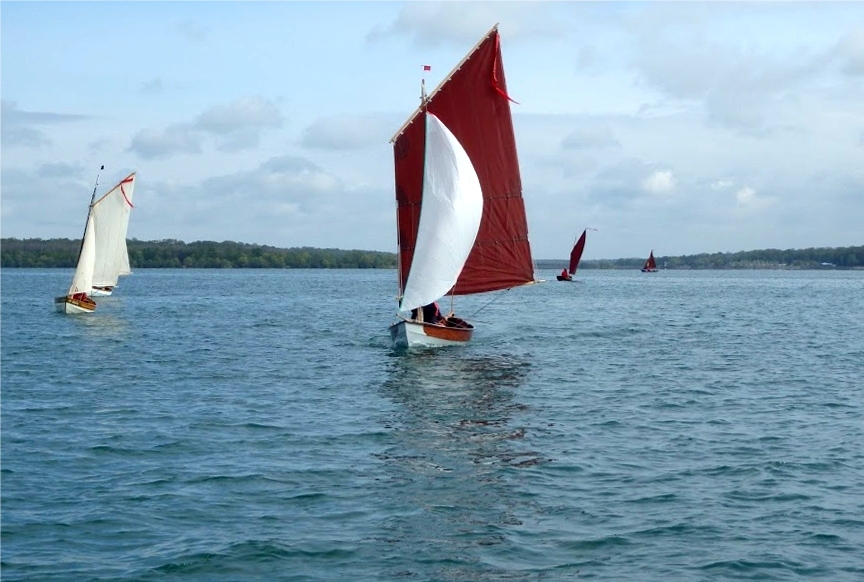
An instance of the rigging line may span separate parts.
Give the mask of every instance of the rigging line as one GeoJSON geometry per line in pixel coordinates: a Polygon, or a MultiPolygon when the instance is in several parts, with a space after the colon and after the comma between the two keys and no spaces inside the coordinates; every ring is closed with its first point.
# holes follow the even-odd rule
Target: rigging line
{"type": "Polygon", "coordinates": [[[507,292],[513,288],[509,288],[500,293],[490,301],[485,304],[476,310],[470,315],[469,315],[467,319],[473,319],[475,315],[499,299],[507,292]]]}

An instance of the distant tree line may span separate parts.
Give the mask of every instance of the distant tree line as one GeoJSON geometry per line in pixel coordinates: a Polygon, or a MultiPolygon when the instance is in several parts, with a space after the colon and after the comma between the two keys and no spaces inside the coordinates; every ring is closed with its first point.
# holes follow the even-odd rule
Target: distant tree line
{"type": "MultiPolygon", "coordinates": [[[[199,241],[188,243],[176,240],[143,241],[132,239],[127,241],[131,267],[136,268],[396,268],[396,254],[377,251],[325,249],[308,247],[284,248],[228,241],[221,242],[199,241]]],[[[707,253],[683,256],[655,256],[658,267],[670,269],[787,269],[864,268],[864,246],[852,247],[793,249],[783,250],[772,249],[727,253],[707,253]]],[[[80,242],[76,239],[26,239],[4,238],[0,240],[0,263],[1,267],[45,268],[52,267],[73,268],[76,263],[80,242]]],[[[590,269],[639,269],[645,262],[645,257],[604,260],[583,260],[579,267],[590,269]]],[[[566,265],[566,260],[537,260],[538,267],[558,269],[566,265]]]]}
{"type": "MultiPolygon", "coordinates": [[[[358,250],[325,249],[306,247],[284,249],[270,246],[233,242],[198,241],[190,243],[171,239],[155,241],[142,241],[132,239],[127,241],[130,263],[133,268],[396,268],[396,257],[394,253],[358,250]]],[[[81,240],[63,239],[27,239],[3,238],[0,242],[0,263],[1,267],[46,268],[50,267],[67,268],[75,267],[81,240]]]]}
{"type": "MultiPolygon", "coordinates": [[[[682,256],[655,256],[658,268],[675,269],[815,269],[838,268],[845,269],[864,268],[864,246],[851,247],[794,249],[781,250],[771,249],[726,253],[706,253],[682,256]]],[[[605,260],[583,260],[580,264],[580,268],[614,269],[637,269],[643,267],[646,257],[605,260]]],[[[561,268],[567,264],[567,259],[554,261],[546,260],[538,261],[538,266],[548,268],[561,268]]]]}

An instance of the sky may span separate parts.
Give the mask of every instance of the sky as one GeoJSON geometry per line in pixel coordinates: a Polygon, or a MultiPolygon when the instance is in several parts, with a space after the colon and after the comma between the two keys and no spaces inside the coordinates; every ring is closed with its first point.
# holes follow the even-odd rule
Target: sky
{"type": "Polygon", "coordinates": [[[137,239],[226,240],[272,245],[396,251],[396,224],[391,137],[419,104],[420,78],[434,88],[495,22],[498,26],[514,123],[533,258],[564,259],[583,228],[590,227],[584,259],[599,259],[722,252],[775,248],[839,247],[864,244],[864,2],[278,2],[4,2],[0,3],[0,134],[0,231],[5,238],[80,238],[97,174],[99,195],[134,170],[138,175],[128,235],[137,239]]]}

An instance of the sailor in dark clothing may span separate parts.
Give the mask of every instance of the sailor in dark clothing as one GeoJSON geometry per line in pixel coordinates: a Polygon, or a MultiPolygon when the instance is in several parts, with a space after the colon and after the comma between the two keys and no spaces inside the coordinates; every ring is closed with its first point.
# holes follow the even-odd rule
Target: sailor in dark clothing
{"type": "Polygon", "coordinates": [[[432,303],[423,306],[423,318],[425,322],[432,323],[438,323],[441,318],[440,311],[437,302],[432,303]]]}

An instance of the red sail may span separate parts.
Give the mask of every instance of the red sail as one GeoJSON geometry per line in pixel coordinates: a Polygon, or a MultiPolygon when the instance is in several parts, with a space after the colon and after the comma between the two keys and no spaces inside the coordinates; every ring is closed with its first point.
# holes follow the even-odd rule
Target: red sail
{"type": "Polygon", "coordinates": [[[583,231],[583,232],[573,248],[570,255],[569,272],[571,275],[575,273],[581,259],[584,249],[586,238],[587,229],[583,231]]]}
{"type": "MultiPolygon", "coordinates": [[[[535,281],[514,134],[500,50],[498,30],[494,28],[438,88],[428,97],[426,108],[441,120],[459,141],[472,161],[481,185],[484,201],[481,225],[473,248],[453,290],[454,294],[469,294],[509,288],[535,281]]],[[[400,279],[400,289],[404,289],[415,247],[421,207],[424,163],[425,116],[418,109],[394,140],[400,279]]]]}
{"type": "Polygon", "coordinates": [[[653,254],[653,250],[649,253],[649,258],[647,259],[643,269],[647,270],[650,269],[656,269],[656,263],[653,254]]]}

